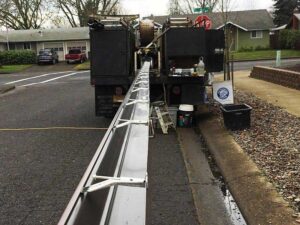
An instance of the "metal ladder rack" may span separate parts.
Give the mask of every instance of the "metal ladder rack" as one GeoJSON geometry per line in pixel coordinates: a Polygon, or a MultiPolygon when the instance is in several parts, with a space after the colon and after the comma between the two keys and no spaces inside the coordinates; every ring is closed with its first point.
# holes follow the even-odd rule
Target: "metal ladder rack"
{"type": "Polygon", "coordinates": [[[101,225],[126,224],[141,225],[145,224],[146,218],[146,206],[147,172],[148,147],[149,135],[149,119],[150,103],[149,78],[150,62],[145,62],[142,68],[136,77],[105,135],[102,140],[95,154],[61,218],[58,225],[101,225]]]}

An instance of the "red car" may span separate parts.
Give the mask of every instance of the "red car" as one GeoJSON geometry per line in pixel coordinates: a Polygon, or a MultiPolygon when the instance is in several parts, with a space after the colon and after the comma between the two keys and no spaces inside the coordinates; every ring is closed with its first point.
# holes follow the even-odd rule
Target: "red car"
{"type": "Polygon", "coordinates": [[[73,49],[69,50],[69,52],[70,53],[65,55],[65,59],[68,64],[73,62],[77,62],[82,63],[87,60],[86,53],[79,49],[73,49]]]}

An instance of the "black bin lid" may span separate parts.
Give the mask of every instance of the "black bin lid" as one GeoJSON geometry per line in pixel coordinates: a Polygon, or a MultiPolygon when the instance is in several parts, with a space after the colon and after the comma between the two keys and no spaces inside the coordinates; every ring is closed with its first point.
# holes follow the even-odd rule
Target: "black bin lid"
{"type": "Polygon", "coordinates": [[[229,105],[223,105],[221,106],[221,110],[225,112],[235,112],[240,111],[238,112],[243,111],[251,111],[252,109],[252,107],[246,104],[231,104],[229,105]]]}

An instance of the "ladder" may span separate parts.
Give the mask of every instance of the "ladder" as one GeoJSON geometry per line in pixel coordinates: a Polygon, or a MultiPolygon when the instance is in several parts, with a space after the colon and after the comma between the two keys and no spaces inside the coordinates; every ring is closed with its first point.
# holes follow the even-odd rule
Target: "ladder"
{"type": "Polygon", "coordinates": [[[153,102],[151,106],[150,115],[154,116],[154,118],[158,120],[163,133],[164,134],[168,134],[168,129],[171,127],[175,128],[174,124],[170,116],[166,103],[162,101],[156,101],[158,102],[153,102]],[[157,115],[153,115],[153,111],[155,114],[157,115]]]}

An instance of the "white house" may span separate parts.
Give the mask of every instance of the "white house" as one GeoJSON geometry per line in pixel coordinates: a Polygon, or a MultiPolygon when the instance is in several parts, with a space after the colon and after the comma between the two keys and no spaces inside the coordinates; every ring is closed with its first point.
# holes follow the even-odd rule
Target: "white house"
{"type": "Polygon", "coordinates": [[[88,53],[90,50],[89,31],[89,27],[80,27],[76,28],[63,28],[47,29],[13,30],[7,32],[5,31],[0,31],[0,51],[4,51],[8,49],[8,45],[10,50],[32,50],[38,53],[40,49],[48,48],[52,48],[57,52],[59,56],[59,60],[64,60],[65,53],[66,55],[70,49],[75,48],[80,48],[88,53]]]}

